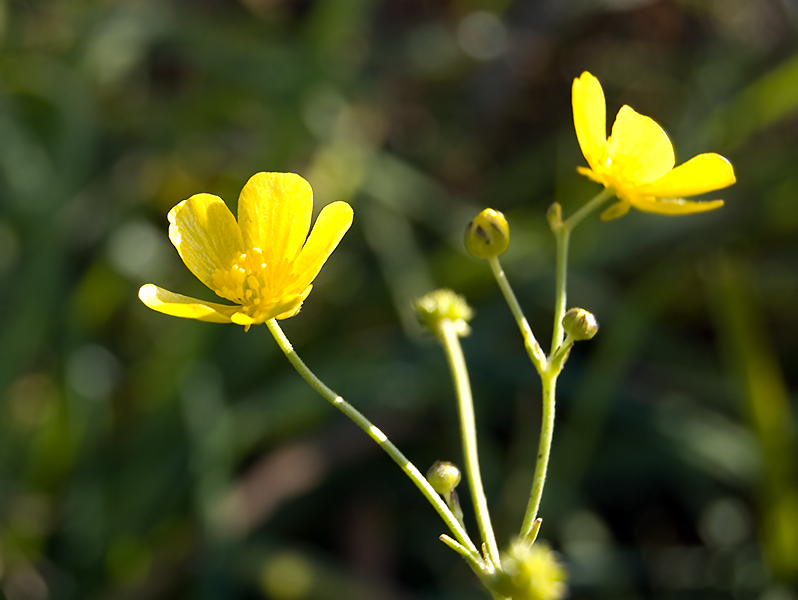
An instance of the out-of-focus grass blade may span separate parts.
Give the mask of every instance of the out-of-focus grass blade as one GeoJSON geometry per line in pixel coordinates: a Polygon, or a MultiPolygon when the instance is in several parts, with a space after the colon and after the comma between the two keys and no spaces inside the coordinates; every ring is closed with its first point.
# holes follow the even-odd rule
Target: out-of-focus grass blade
{"type": "Polygon", "coordinates": [[[752,282],[750,273],[738,259],[722,258],[711,272],[716,273],[713,289],[720,339],[738,382],[748,419],[761,444],[764,462],[761,486],[763,542],[770,566],[776,577],[791,581],[798,581],[798,459],[798,451],[794,421],[790,409],[788,392],[782,371],[766,335],[760,310],[751,292],[752,282]]]}
{"type": "Polygon", "coordinates": [[[798,55],[773,69],[741,91],[732,101],[717,111],[711,124],[711,129],[717,133],[719,139],[725,139],[730,147],[740,146],[752,135],[776,123],[798,111],[798,55]]]}

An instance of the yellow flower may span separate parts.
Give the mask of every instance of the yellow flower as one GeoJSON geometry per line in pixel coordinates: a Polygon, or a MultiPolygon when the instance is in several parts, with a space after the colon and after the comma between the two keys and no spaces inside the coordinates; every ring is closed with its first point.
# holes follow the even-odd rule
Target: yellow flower
{"type": "Polygon", "coordinates": [[[293,173],[257,173],[247,182],[240,195],[238,205],[238,223],[221,198],[208,194],[197,194],[175,206],[169,213],[169,236],[183,261],[195,276],[219,296],[233,302],[233,306],[205,301],[177,294],[151,284],[141,286],[139,297],[149,308],[169,315],[213,322],[231,322],[248,327],[274,318],[285,319],[298,313],[302,303],[311,291],[312,282],[351,224],[354,212],[346,202],[333,202],[323,208],[309,237],[313,201],[311,185],[304,179],[293,173]]]}
{"type": "Polygon", "coordinates": [[[632,207],[642,211],[670,215],[680,215],[713,210],[723,205],[723,201],[691,202],[682,198],[727,187],[736,181],[733,168],[727,159],[715,153],[701,154],[674,169],[674,151],[668,136],[655,121],[636,112],[628,106],[623,106],[618,113],[609,138],[606,137],[606,105],[600,82],[587,71],[573,82],[572,99],[576,134],[589,168],[579,167],[578,171],[612,191],[620,200],[601,214],[602,219],[607,220],[622,216],[632,207]]]}

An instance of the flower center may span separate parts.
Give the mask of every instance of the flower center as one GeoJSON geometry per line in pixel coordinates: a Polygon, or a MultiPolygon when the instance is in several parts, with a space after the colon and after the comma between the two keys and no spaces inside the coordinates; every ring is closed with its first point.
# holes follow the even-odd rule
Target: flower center
{"type": "Polygon", "coordinates": [[[253,248],[244,253],[240,253],[228,270],[219,269],[213,274],[212,281],[215,293],[242,306],[246,314],[257,320],[265,314],[269,313],[287,296],[299,293],[303,290],[295,290],[294,279],[292,275],[292,264],[284,258],[276,262],[270,250],[264,251],[258,248],[253,248]]]}
{"type": "Polygon", "coordinates": [[[606,158],[605,166],[608,177],[616,189],[625,189],[633,187],[641,182],[639,180],[639,175],[641,171],[641,166],[639,158],[635,156],[631,156],[620,154],[606,158]]]}

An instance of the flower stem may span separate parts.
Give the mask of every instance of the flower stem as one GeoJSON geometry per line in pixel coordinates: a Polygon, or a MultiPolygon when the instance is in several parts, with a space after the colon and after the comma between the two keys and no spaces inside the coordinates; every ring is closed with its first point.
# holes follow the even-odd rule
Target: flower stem
{"type": "MultiPolygon", "coordinates": [[[[570,234],[579,223],[614,194],[614,190],[605,188],[565,221],[550,221],[556,240],[556,283],[554,320],[550,355],[543,364],[545,368],[541,369],[538,362],[532,359],[541,377],[542,389],[542,409],[541,430],[534,478],[529,500],[520,532],[521,538],[533,543],[540,525],[537,519],[546,478],[554,427],[556,400],[556,383],[573,340],[565,337],[562,322],[567,306],[567,272],[570,234]]],[[[515,315],[512,303],[508,301],[515,315]]]]}
{"type": "Polygon", "coordinates": [[[494,276],[517,323],[522,335],[527,352],[532,362],[539,374],[542,374],[546,368],[547,362],[546,356],[540,345],[537,341],[514,293],[497,257],[491,257],[488,261],[494,276]]]}
{"type": "Polygon", "coordinates": [[[480,533],[486,549],[487,557],[496,567],[500,567],[501,563],[482,483],[478,459],[476,430],[472,395],[465,361],[457,332],[452,321],[445,318],[440,321],[440,336],[452,375],[458,401],[462,442],[465,467],[480,533]]]}
{"type": "Polygon", "coordinates": [[[325,384],[308,368],[295,351],[275,319],[270,319],[266,324],[280,348],[297,371],[316,391],[353,421],[383,448],[413,482],[432,505],[449,528],[459,544],[467,550],[472,568],[477,572],[484,571],[484,566],[477,549],[464,529],[439,495],[433,489],[425,477],[398,449],[393,443],[389,441],[383,432],[375,426],[361,413],[325,384]]]}
{"type": "Polygon", "coordinates": [[[551,350],[553,354],[562,343],[564,338],[564,332],[562,326],[562,320],[566,310],[567,295],[566,291],[567,283],[567,269],[570,235],[573,230],[580,222],[608,199],[614,195],[614,190],[605,188],[566,220],[562,222],[561,226],[554,228],[553,232],[556,238],[556,282],[554,319],[551,350]]]}
{"type": "MultiPolygon", "coordinates": [[[[525,539],[535,532],[535,524],[539,510],[546,478],[554,427],[556,387],[557,378],[559,373],[551,373],[547,372],[541,377],[542,387],[542,411],[541,430],[534,478],[529,500],[520,532],[521,539],[525,539]]],[[[535,539],[529,539],[530,544],[535,539]]]]}
{"type": "Polygon", "coordinates": [[[563,227],[571,231],[586,217],[595,210],[608,199],[615,195],[615,191],[611,188],[605,188],[563,222],[563,227]]]}
{"type": "Polygon", "coordinates": [[[567,293],[566,289],[567,275],[567,268],[570,234],[570,230],[564,227],[555,233],[556,239],[556,287],[554,317],[553,331],[551,345],[551,354],[557,349],[564,339],[564,333],[562,321],[566,311],[567,293]]]}

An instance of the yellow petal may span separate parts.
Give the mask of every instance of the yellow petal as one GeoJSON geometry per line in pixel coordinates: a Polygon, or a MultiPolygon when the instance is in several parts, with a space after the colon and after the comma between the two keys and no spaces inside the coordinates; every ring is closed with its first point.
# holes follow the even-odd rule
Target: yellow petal
{"type": "Polygon", "coordinates": [[[297,282],[303,285],[309,285],[317,275],[323,265],[351,225],[353,218],[353,211],[349,203],[338,201],[325,206],[321,212],[305,245],[298,256],[293,269],[297,282]]]}
{"type": "Polygon", "coordinates": [[[232,262],[243,249],[243,243],[241,233],[233,215],[221,199],[209,194],[197,194],[175,206],[167,215],[170,223],[169,236],[185,264],[203,283],[212,289],[212,275],[218,269],[228,270],[232,262]]]}
{"type": "Polygon", "coordinates": [[[697,156],[675,168],[659,179],[648,184],[639,187],[635,190],[643,194],[664,198],[677,198],[696,195],[730,186],[736,181],[733,168],[730,162],[722,156],[712,153],[706,153],[697,156]]]}
{"type": "Polygon", "coordinates": [[[667,135],[655,121],[638,113],[628,106],[623,106],[617,116],[606,148],[613,165],[613,172],[616,178],[635,185],[651,182],[661,177],[674,167],[674,154],[672,145],[667,135]]]}
{"type": "Polygon", "coordinates": [[[312,285],[310,285],[299,295],[294,299],[298,301],[295,306],[291,309],[276,316],[275,318],[279,320],[283,320],[294,316],[299,313],[303,303],[310,293],[312,289],[312,285]]]}
{"type": "MultiPolygon", "coordinates": [[[[247,331],[251,325],[263,323],[273,318],[281,319],[290,317],[298,313],[302,303],[310,292],[311,285],[300,294],[288,294],[272,303],[268,308],[264,307],[260,307],[251,314],[243,312],[237,312],[231,316],[232,322],[239,325],[244,325],[247,331]]],[[[235,308],[241,310],[239,306],[235,308]]]]}
{"type": "Polygon", "coordinates": [[[242,312],[237,312],[231,316],[231,321],[238,325],[243,325],[248,332],[250,326],[256,323],[256,320],[250,316],[242,312]]]}
{"type": "Polygon", "coordinates": [[[722,207],[724,203],[723,200],[717,200],[701,202],[690,201],[682,199],[659,199],[651,197],[637,197],[629,200],[633,207],[641,211],[674,216],[691,214],[710,211],[722,207]]]}
{"type": "Polygon", "coordinates": [[[572,88],[572,102],[576,134],[584,156],[592,169],[602,170],[606,159],[606,107],[604,95],[599,81],[590,73],[584,72],[580,77],[574,80],[572,88]]]}
{"type": "Polygon", "coordinates": [[[581,174],[598,183],[600,183],[603,185],[607,185],[607,183],[602,175],[597,174],[596,172],[588,168],[582,167],[577,167],[577,171],[581,174]]]}
{"type": "Polygon", "coordinates": [[[293,260],[305,241],[309,232],[313,201],[311,185],[303,178],[293,173],[258,173],[249,179],[240,194],[238,208],[238,220],[245,244],[249,248],[272,249],[274,260],[284,259],[293,260]]]}
{"type": "Polygon", "coordinates": [[[603,211],[600,215],[600,219],[604,221],[614,220],[623,216],[630,210],[631,206],[628,202],[616,202],[603,211]]]}
{"type": "Polygon", "coordinates": [[[241,307],[223,305],[204,301],[171,292],[152,284],[146,284],[139,289],[139,297],[144,304],[154,310],[168,315],[185,318],[191,318],[209,322],[230,323],[233,315],[239,311],[241,307]]]}
{"type": "Polygon", "coordinates": [[[287,318],[282,315],[292,316],[298,312],[301,305],[304,300],[310,292],[310,289],[305,289],[301,294],[288,294],[280,298],[269,310],[258,315],[257,322],[261,323],[274,318],[287,318]]]}

